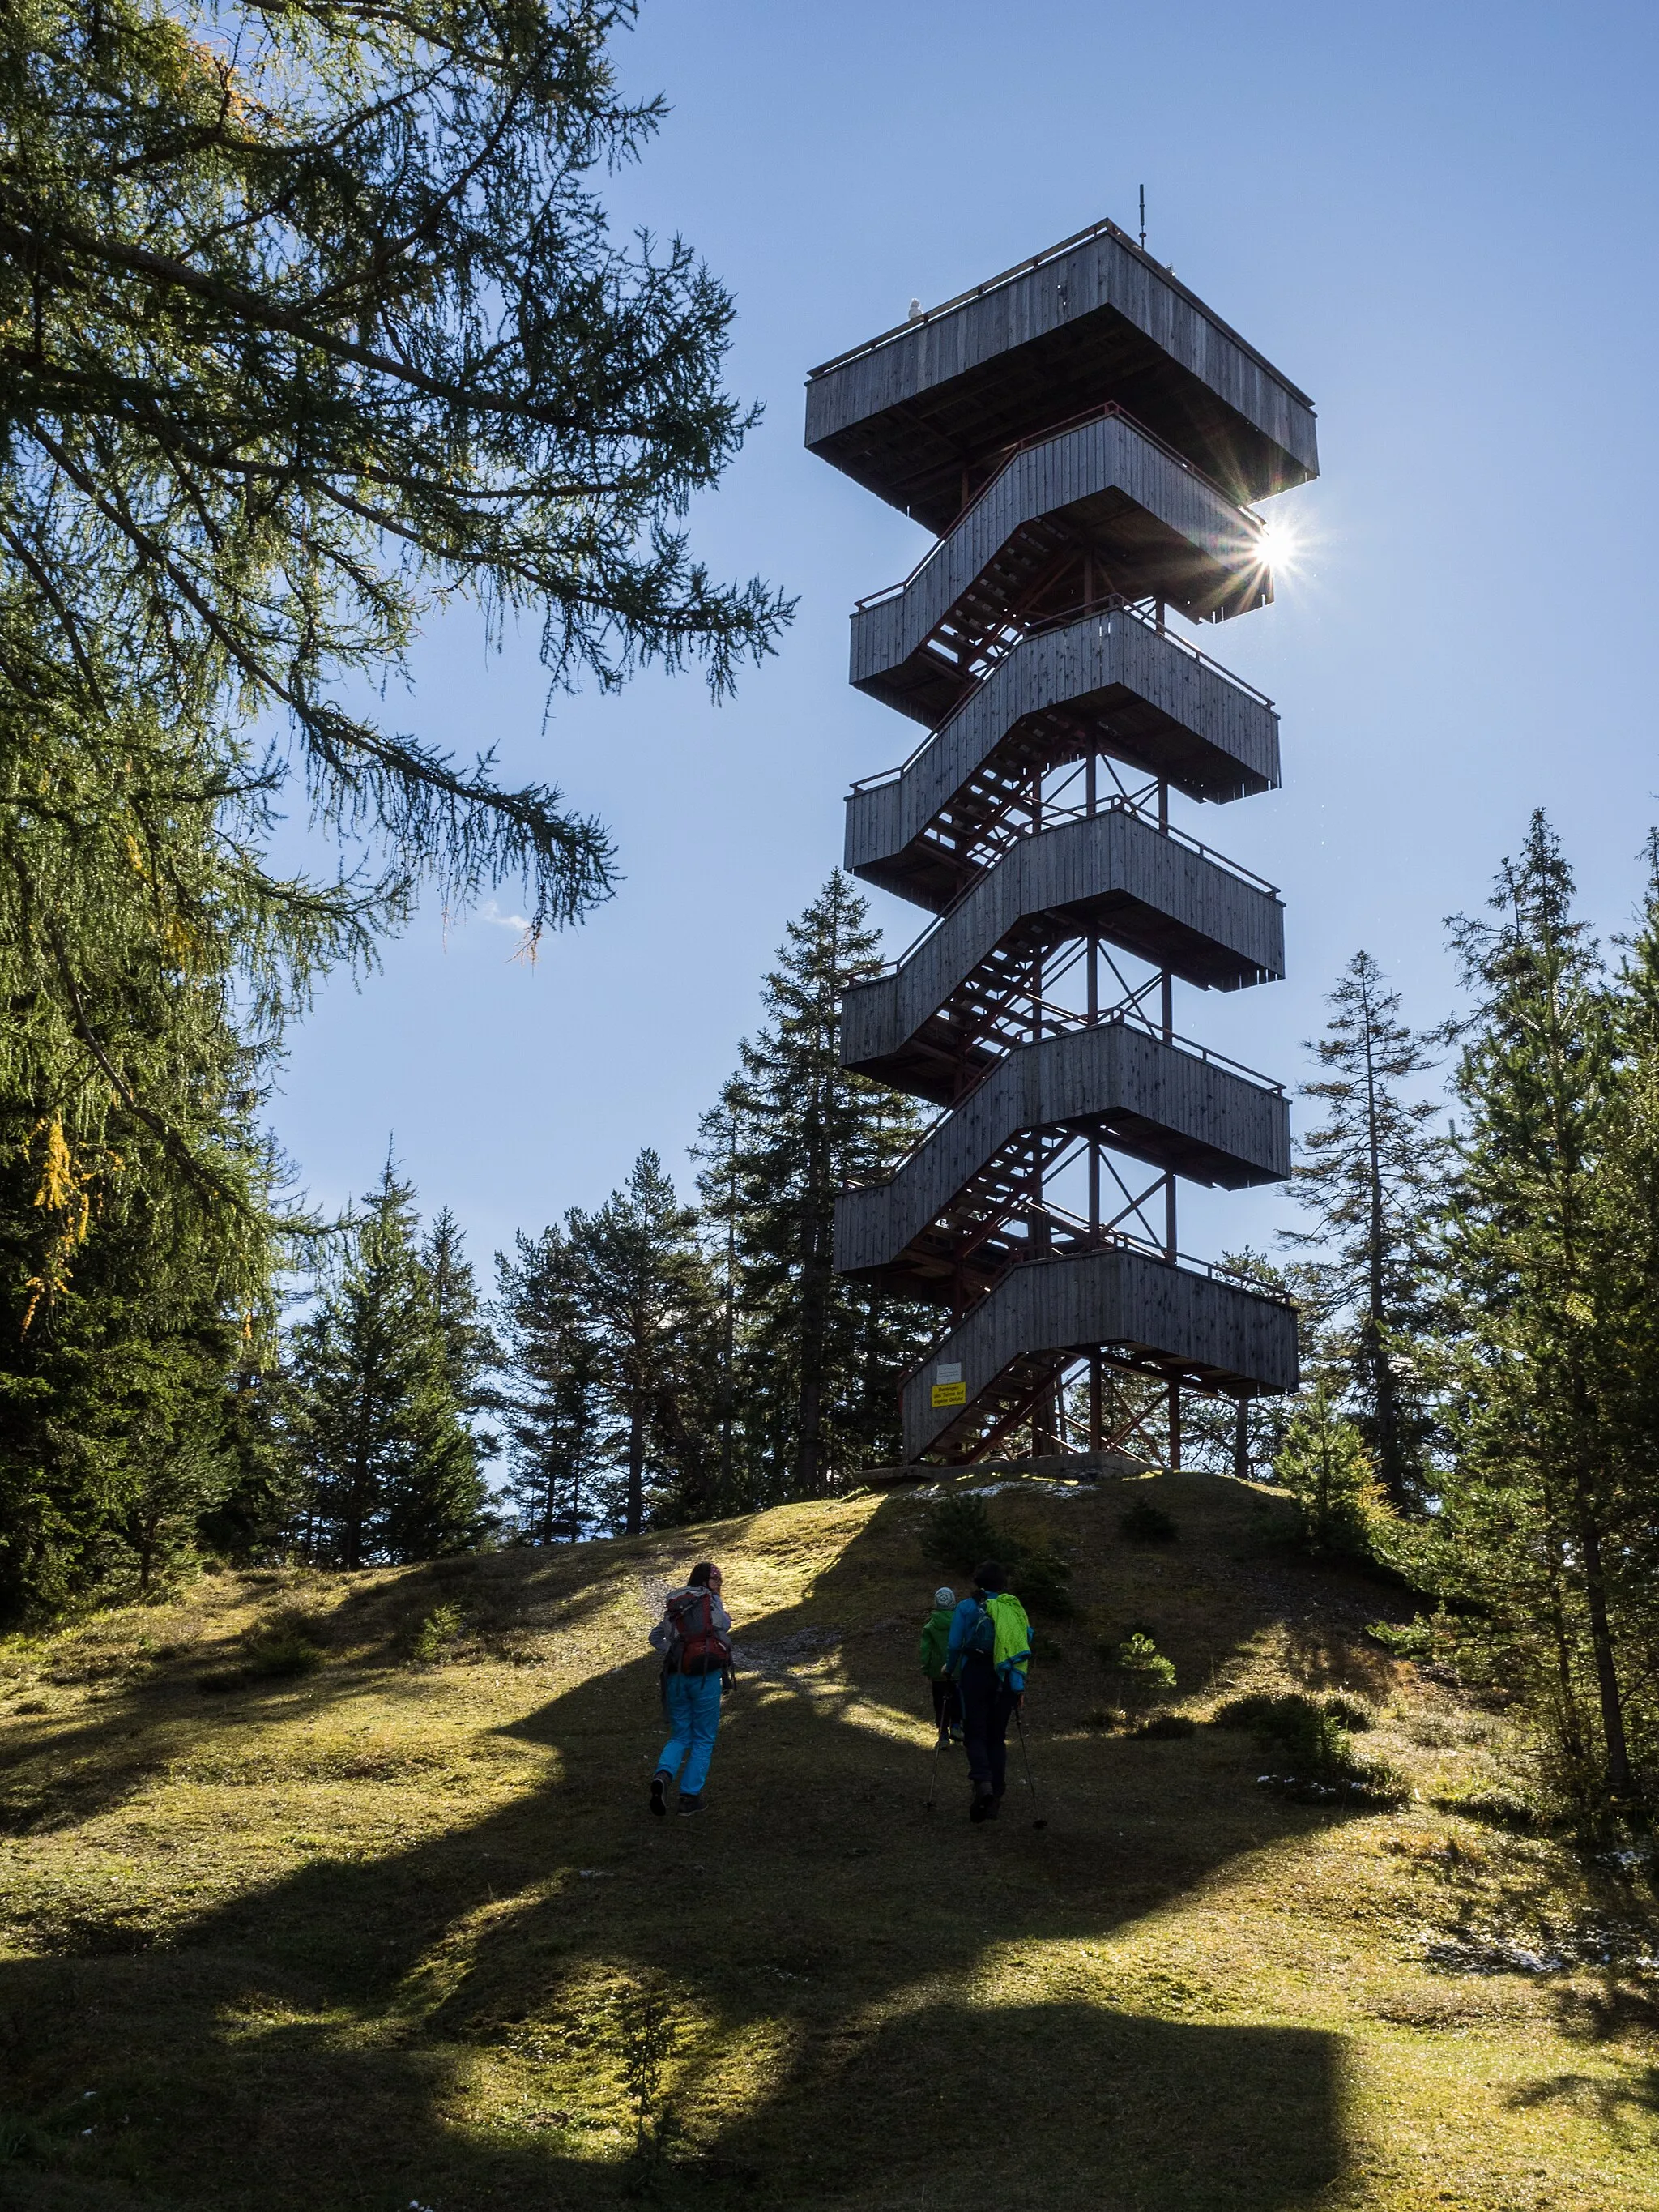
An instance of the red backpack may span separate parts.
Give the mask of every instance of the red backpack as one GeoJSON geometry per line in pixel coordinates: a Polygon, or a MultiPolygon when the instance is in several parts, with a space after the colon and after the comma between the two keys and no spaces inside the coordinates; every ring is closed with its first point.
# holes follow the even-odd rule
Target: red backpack
{"type": "Polygon", "coordinates": [[[672,1594],[666,1601],[665,1616],[673,1632],[673,1640],[665,1662],[667,1669],[688,1675],[704,1675],[711,1672],[723,1672],[731,1666],[731,1645],[714,1626],[712,1595],[705,1587],[693,1586],[672,1594]]]}

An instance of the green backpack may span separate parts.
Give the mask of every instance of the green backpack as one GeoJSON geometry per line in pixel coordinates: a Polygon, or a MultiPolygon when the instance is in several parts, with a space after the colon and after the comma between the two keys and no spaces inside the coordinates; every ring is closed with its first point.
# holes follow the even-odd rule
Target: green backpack
{"type": "Polygon", "coordinates": [[[1024,1692],[1031,1657],[1030,1622],[1022,1602],[1011,1593],[993,1595],[984,1601],[982,1610],[988,1615],[994,1635],[990,1654],[1000,1684],[1017,1694],[1024,1692]]]}

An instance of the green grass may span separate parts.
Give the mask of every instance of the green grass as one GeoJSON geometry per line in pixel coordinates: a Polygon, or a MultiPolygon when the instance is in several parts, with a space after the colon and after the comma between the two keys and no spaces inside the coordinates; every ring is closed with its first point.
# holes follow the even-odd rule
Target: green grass
{"type": "Polygon", "coordinates": [[[1366,1636],[1378,1586],[1299,1559],[1273,1538],[1278,1503],[1231,1481],[1164,1476],[1133,1486],[1179,1525],[1174,1547],[1122,1536],[1123,1486],[1065,1501],[1035,1484],[992,1504],[1007,1534],[1068,1555],[1080,1624],[1027,1699],[1043,1829],[1017,1782],[999,1824],[970,1826],[961,1765],[939,1763],[938,1809],[927,1814],[932,1732],[914,1645],[933,1583],[917,1498],[859,1497],[665,1537],[339,1577],[209,1577],[173,1601],[1,1647],[0,2199],[27,2212],[403,2212],[631,2205],[892,2212],[1046,2212],[1648,2211],[1659,2182],[1659,1936],[1641,1869],[1577,1863],[1547,1832],[1483,1815],[1531,1799],[1507,1723],[1366,1636]],[[746,1664],[726,1713],[702,1818],[652,1821],[644,1793],[662,1735],[645,1637],[662,1587],[699,1555],[720,1559],[746,1664]],[[1291,1802],[1260,1785],[1264,1746],[1252,1728],[1212,1724],[1231,1701],[1293,1698],[1316,1707],[1415,1792],[1391,1811],[1291,1802]],[[1098,1651],[1139,1632],[1173,1660],[1189,1734],[1133,1735],[1098,1651]],[[318,1655],[313,1673],[254,1672],[285,1637],[318,1655]]]}

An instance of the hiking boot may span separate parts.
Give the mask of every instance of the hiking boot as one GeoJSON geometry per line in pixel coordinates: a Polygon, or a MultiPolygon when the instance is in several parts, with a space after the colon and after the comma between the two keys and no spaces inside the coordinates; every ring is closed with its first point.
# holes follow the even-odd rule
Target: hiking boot
{"type": "Polygon", "coordinates": [[[688,1794],[682,1792],[678,1799],[678,1812],[683,1818],[698,1814],[702,1809],[702,1801],[701,1794],[688,1794]]]}
{"type": "Polygon", "coordinates": [[[937,1734],[936,1748],[943,1748],[947,1747],[953,1741],[948,1729],[940,1729],[937,1734]]]}
{"type": "Polygon", "coordinates": [[[969,1817],[972,1822],[979,1823],[994,1815],[994,1801],[989,1793],[981,1793],[976,1791],[970,1803],[969,1817]]]}
{"type": "Polygon", "coordinates": [[[994,1793],[990,1797],[983,1802],[983,1808],[980,1816],[983,1820],[994,1820],[1000,1816],[1001,1800],[1000,1793],[994,1793]]]}
{"type": "Polygon", "coordinates": [[[666,1812],[665,1792],[672,1778],[667,1770],[659,1770],[653,1777],[650,1787],[650,1809],[654,1815],[664,1816],[666,1812]]]}

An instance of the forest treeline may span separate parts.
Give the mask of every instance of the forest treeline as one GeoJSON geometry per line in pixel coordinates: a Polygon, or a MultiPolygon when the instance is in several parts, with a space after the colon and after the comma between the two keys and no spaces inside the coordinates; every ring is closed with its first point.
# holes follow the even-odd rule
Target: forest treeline
{"type": "MultiPolygon", "coordinates": [[[[890,1176],[925,1126],[911,1103],[840,1067],[836,1030],[844,992],[878,961],[863,896],[839,871],[794,923],[762,989],[762,1022],[700,1127],[695,1191],[681,1194],[652,1150],[602,1206],[519,1234],[482,1281],[447,1208],[423,1225],[393,1161],[344,1225],[299,1239],[311,1263],[268,1283],[254,1315],[204,1300],[189,1328],[157,1331],[122,1293],[124,1224],[94,1218],[49,1306],[25,1282],[14,1310],[4,1387],[18,1416],[3,1456],[4,1598],[13,1616],[146,1588],[201,1555],[349,1568],[503,1542],[552,1543],[822,1496],[860,1468],[898,1456],[897,1386],[939,1327],[930,1310],[872,1297],[833,1272],[833,1198],[844,1184],[890,1176]]],[[[1466,1005],[1457,1020],[1414,1030],[1376,960],[1362,951],[1338,979],[1310,1076],[1281,1265],[1247,1251],[1231,1267],[1291,1290],[1300,1311],[1305,1380],[1298,1396],[1248,1407],[1245,1469],[1297,1498],[1307,1544],[1402,1575],[1426,1601],[1407,1645],[1530,1694],[1547,1721],[1559,1784],[1578,1798],[1638,1792],[1659,1751],[1659,846],[1641,913],[1607,959],[1577,914],[1567,861],[1540,815],[1481,915],[1453,923],[1466,1005]]],[[[1187,1393],[1186,1465],[1239,1471],[1236,1406],[1187,1393]]],[[[1156,1459],[1164,1442],[1161,1385],[1115,1382],[1115,1425],[1156,1459]]]]}
{"type": "MultiPolygon", "coordinates": [[[[483,1271],[443,1210],[424,1223],[394,1161],[343,1225],[308,1213],[269,1131],[266,1103],[284,1032],[329,972],[365,970],[425,891],[459,912],[489,889],[525,884],[532,933],[578,923],[613,887],[609,836],[555,788],[447,754],[362,704],[398,695],[411,644],[441,606],[537,625],[550,691],[696,663],[717,695],[775,645],[791,603],[763,580],[722,583],[695,556],[685,514],[724,476],[756,416],[723,382],[733,301],[689,246],[611,234],[596,181],[645,151],[664,106],[623,94],[610,55],[627,0],[541,0],[504,12],[452,0],[179,15],[149,0],[23,0],[0,21],[0,1612],[11,1623],[154,1589],[194,1559],[290,1557],[337,1569],[820,1495],[851,1468],[897,1456],[896,1383],[930,1334],[928,1316],[870,1299],[833,1273],[835,1189],[890,1170],[919,1133],[912,1108],[836,1067],[839,998],[876,956],[862,904],[839,876],[788,933],[752,1039],[702,1127],[694,1188],[679,1192],[648,1151],[605,1204],[526,1231],[483,1271]],[[313,823],[314,873],[279,866],[274,840],[296,808],[313,823]]],[[[1420,1646],[1532,1703],[1559,1782],[1583,1803],[1652,1802],[1659,1750],[1659,890],[1606,956],[1577,915],[1566,860],[1540,817],[1481,915],[1455,925],[1464,1004],[1456,1024],[1413,1030],[1375,960],[1358,955],[1337,984],[1297,1171],[1301,1242],[1231,1264],[1288,1283],[1303,1312],[1307,1388],[1290,1405],[1191,1406],[1188,1449],[1203,1464],[1271,1473],[1297,1497],[1308,1542],[1388,1563],[1425,1595],[1420,1646]]],[[[1149,1412],[1123,1382],[1114,1418],[1149,1412]]]]}

